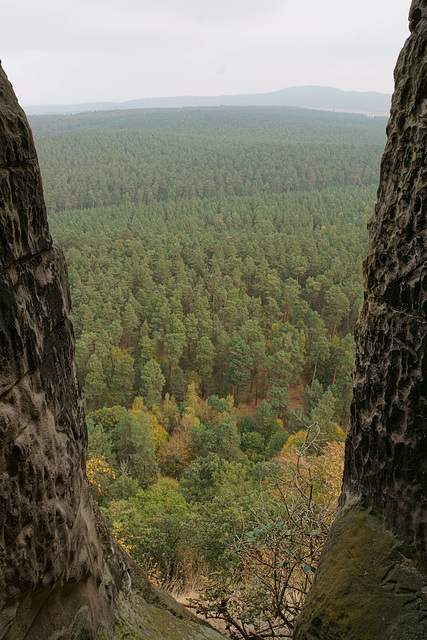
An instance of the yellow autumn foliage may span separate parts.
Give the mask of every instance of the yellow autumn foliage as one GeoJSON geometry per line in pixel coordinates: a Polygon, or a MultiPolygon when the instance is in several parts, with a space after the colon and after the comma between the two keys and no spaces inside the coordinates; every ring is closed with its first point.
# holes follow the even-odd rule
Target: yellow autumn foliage
{"type": "Polygon", "coordinates": [[[297,433],[290,435],[288,439],[282,449],[279,457],[281,458],[289,451],[298,446],[302,443],[307,441],[308,434],[307,430],[301,429],[297,433]]]}
{"type": "Polygon", "coordinates": [[[282,488],[286,492],[286,484],[293,490],[295,488],[310,487],[313,495],[318,504],[329,504],[332,508],[330,512],[332,516],[340,494],[343,474],[345,446],[344,442],[333,441],[328,443],[315,455],[302,456],[295,446],[280,453],[279,458],[284,464],[284,473],[282,479],[282,488]]]}
{"type": "Polygon", "coordinates": [[[86,467],[86,471],[92,492],[96,497],[100,497],[108,495],[111,481],[115,479],[115,474],[106,460],[104,455],[103,457],[91,458],[87,461],[86,467]]]}
{"type": "MultiPolygon", "coordinates": [[[[159,411],[154,412],[149,410],[145,405],[142,397],[136,397],[132,405],[130,412],[139,423],[147,423],[148,418],[148,425],[150,429],[153,441],[157,451],[168,439],[168,434],[164,427],[160,424],[159,419],[156,413],[159,414],[159,411]]],[[[156,408],[154,404],[152,408],[156,408]]]]}
{"type": "Polygon", "coordinates": [[[159,424],[159,422],[156,416],[150,413],[150,429],[153,441],[157,450],[167,441],[169,436],[163,426],[159,424]]]}
{"type": "Polygon", "coordinates": [[[200,425],[200,419],[196,415],[196,410],[192,407],[186,406],[180,422],[182,427],[183,431],[188,432],[190,431],[191,427],[200,425]]]}

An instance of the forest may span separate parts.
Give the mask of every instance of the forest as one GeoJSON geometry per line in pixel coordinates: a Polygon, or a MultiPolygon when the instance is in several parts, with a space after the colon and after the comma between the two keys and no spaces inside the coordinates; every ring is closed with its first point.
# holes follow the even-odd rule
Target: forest
{"type": "Polygon", "coordinates": [[[157,585],[191,594],[187,603],[209,618],[220,619],[230,637],[250,639],[291,637],[292,627],[310,583],[339,494],[345,435],[349,423],[354,351],[353,331],[363,297],[361,270],[367,246],[367,224],[373,212],[386,119],[286,108],[222,108],[133,110],[30,118],[40,162],[51,232],[66,254],[73,305],[72,317],[76,338],[76,367],[86,410],[89,436],[87,473],[94,495],[117,538],[157,585]]]}

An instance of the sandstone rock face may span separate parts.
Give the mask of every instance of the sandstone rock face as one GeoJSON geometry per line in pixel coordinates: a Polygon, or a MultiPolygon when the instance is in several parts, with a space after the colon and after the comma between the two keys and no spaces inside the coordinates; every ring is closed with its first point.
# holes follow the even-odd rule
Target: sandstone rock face
{"type": "Polygon", "coordinates": [[[370,240],[365,266],[365,298],[356,333],[357,348],[351,425],[347,441],[341,509],[325,547],[318,573],[294,635],[295,640],[336,640],[349,639],[420,640],[427,637],[427,270],[427,169],[426,164],[427,128],[427,0],[414,0],[410,10],[410,35],[399,57],[395,72],[395,90],[387,133],[388,139],[382,161],[377,207],[369,226],[370,240]]]}
{"type": "MultiPolygon", "coordinates": [[[[381,509],[396,531],[402,532],[423,560],[427,560],[427,435],[426,431],[427,411],[427,271],[426,267],[427,251],[427,25],[424,19],[416,25],[399,58],[395,72],[396,84],[392,107],[392,115],[387,129],[388,141],[382,161],[380,187],[375,215],[370,224],[370,243],[365,265],[366,296],[357,334],[358,347],[353,405],[353,422],[348,444],[344,482],[345,495],[355,493],[361,497],[363,503],[381,509]]],[[[413,3],[411,15],[417,10],[426,12],[427,3],[413,3]]]]}
{"type": "Polygon", "coordinates": [[[100,515],[94,510],[85,473],[87,435],[83,411],[75,374],[73,330],[67,318],[70,302],[66,268],[62,253],[52,243],[48,228],[40,175],[34,144],[25,115],[19,106],[5,74],[0,67],[0,640],[42,640],[106,638],[133,638],[141,640],[213,640],[221,637],[209,627],[202,624],[166,595],[153,588],[112,539],[100,515]]]}

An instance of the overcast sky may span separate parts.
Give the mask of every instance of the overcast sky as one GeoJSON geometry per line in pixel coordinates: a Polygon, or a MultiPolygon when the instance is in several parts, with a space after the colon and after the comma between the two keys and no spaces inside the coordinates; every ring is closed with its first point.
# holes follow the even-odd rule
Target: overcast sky
{"type": "Polygon", "coordinates": [[[0,28],[0,57],[22,105],[106,101],[123,101],[136,98],[187,95],[211,95],[270,92],[292,86],[314,84],[350,90],[392,92],[393,86],[392,72],[399,52],[409,32],[407,18],[410,0],[282,0],[67,0],[11,0],[3,3],[0,28]]]}

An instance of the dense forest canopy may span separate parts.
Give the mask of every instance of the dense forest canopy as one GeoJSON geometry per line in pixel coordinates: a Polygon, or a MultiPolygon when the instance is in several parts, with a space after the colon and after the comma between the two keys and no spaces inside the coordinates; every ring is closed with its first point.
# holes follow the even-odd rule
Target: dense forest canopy
{"type": "MultiPolygon", "coordinates": [[[[373,211],[386,119],[284,108],[208,108],[169,110],[142,110],[31,118],[40,160],[52,234],[66,252],[72,293],[77,370],[89,418],[89,475],[96,495],[120,540],[147,569],[164,581],[193,566],[237,568],[249,543],[243,535],[239,553],[229,545],[243,513],[258,531],[276,531],[275,543],[283,539],[276,495],[293,496],[288,471],[299,467],[292,456],[292,446],[301,441],[315,473],[319,452],[339,465],[352,390],[353,330],[362,298],[361,268],[367,241],[366,225],[373,211]],[[267,493],[272,501],[267,513],[255,510],[268,503],[267,493]],[[262,479],[265,485],[262,500],[257,489],[262,479]],[[163,541],[153,549],[152,539],[163,541]]],[[[318,514],[330,503],[326,465],[320,473],[318,514]]],[[[306,586],[319,553],[300,562],[306,586]]],[[[208,587],[204,612],[217,606],[208,587]]],[[[335,473],[333,498],[338,490],[339,474],[335,473]]]]}
{"type": "Polygon", "coordinates": [[[129,406],[136,395],[147,396],[145,376],[156,372],[158,399],[167,392],[181,402],[192,379],[203,396],[231,392],[239,401],[258,403],[280,388],[283,399],[275,409],[284,419],[289,398],[288,388],[318,380],[323,386],[333,385],[338,407],[334,416],[339,423],[347,421],[348,393],[338,389],[349,372],[341,366],[351,333],[361,299],[360,268],[365,249],[365,227],[374,202],[380,152],[384,141],[384,119],[287,108],[254,108],[143,110],[32,118],[42,170],[52,232],[64,248],[70,265],[79,376],[89,408],[113,403],[129,406]]]}
{"type": "Polygon", "coordinates": [[[220,108],[215,109],[171,110],[141,110],[67,116],[35,117],[31,119],[43,171],[45,193],[51,210],[151,202],[236,195],[240,196],[263,192],[276,193],[344,185],[375,185],[378,180],[378,158],[384,143],[385,119],[284,108],[220,108]]]}

